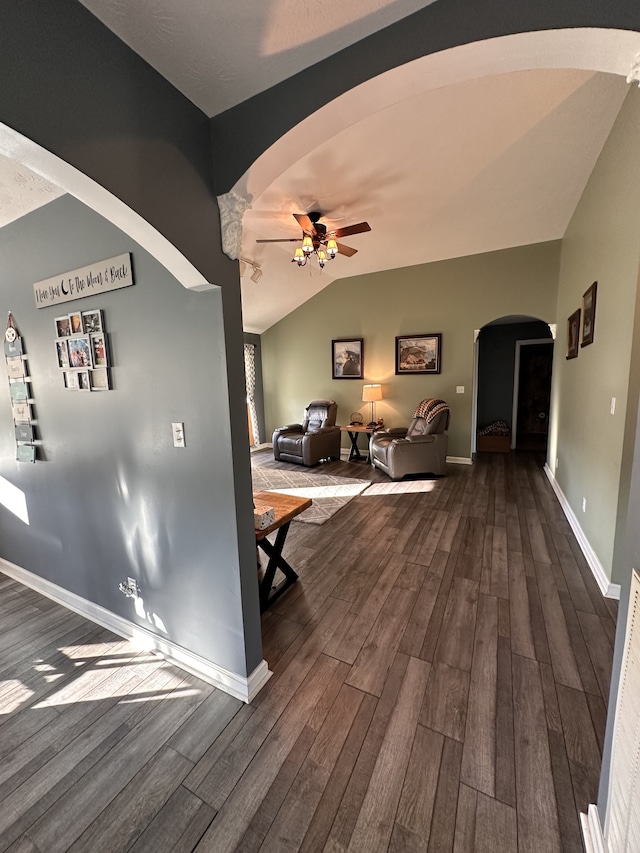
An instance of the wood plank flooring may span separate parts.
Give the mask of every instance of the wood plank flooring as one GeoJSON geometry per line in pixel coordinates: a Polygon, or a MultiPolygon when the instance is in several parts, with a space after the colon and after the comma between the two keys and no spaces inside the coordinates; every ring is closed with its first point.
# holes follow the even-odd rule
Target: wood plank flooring
{"type": "MultiPolygon", "coordinates": [[[[333,462],[314,471],[372,479],[374,485],[321,526],[293,522],[284,554],[301,578],[263,617],[264,654],[274,676],[249,707],[149,654],[136,652],[129,644],[0,574],[0,851],[31,853],[134,851],[138,853],[252,851],[377,851],[443,853],[581,853],[578,813],[596,798],[610,676],[616,606],[603,599],[534,453],[482,454],[474,466],[449,465],[445,479],[394,483],[362,464],[333,462]]],[[[255,466],[289,467],[263,452],[252,455],[255,466]]]]}

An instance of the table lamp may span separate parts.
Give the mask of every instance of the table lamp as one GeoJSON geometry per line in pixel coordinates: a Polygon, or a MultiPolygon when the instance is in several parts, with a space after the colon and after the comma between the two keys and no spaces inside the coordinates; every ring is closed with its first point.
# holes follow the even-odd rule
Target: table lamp
{"type": "Polygon", "coordinates": [[[375,415],[375,402],[382,399],[382,386],[379,384],[371,384],[363,386],[363,393],[362,400],[365,402],[369,402],[371,406],[371,420],[367,427],[373,429],[377,426],[375,415]]]}

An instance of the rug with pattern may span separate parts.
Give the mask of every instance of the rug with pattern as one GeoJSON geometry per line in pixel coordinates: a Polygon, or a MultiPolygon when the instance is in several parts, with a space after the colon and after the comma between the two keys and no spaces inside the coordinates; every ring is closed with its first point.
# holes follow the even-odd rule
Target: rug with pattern
{"type": "Polygon", "coordinates": [[[368,480],[348,478],[332,475],[309,473],[303,470],[280,470],[252,468],[253,491],[274,491],[311,498],[313,502],[312,506],[293,519],[297,521],[321,525],[330,518],[341,508],[370,485],[368,480]]]}

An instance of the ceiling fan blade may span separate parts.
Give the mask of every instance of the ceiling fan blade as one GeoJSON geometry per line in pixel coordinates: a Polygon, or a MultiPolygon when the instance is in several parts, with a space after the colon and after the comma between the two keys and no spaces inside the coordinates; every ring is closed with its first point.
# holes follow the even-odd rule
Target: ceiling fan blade
{"type": "Polygon", "coordinates": [[[262,239],[257,239],[255,243],[263,243],[286,242],[300,242],[300,237],[295,238],[284,238],[262,239]]]}
{"type": "Polygon", "coordinates": [[[315,235],[316,231],[315,227],[313,223],[307,214],[295,214],[294,212],[293,216],[298,222],[303,231],[307,232],[311,235],[315,235]]]}
{"type": "Polygon", "coordinates": [[[341,228],[340,228],[330,232],[331,236],[335,236],[337,238],[348,236],[371,231],[371,228],[367,222],[363,222],[341,228]]]}
{"type": "Polygon", "coordinates": [[[350,257],[356,254],[358,250],[352,248],[341,243],[337,243],[338,251],[341,254],[350,257]]]}

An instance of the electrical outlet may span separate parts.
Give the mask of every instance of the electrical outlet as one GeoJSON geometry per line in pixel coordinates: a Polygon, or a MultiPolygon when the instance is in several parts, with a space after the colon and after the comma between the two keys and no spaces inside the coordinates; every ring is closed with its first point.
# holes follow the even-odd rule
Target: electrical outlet
{"type": "Polygon", "coordinates": [[[172,423],[173,443],[174,447],[185,448],[184,424],[182,423],[172,423]]]}
{"type": "Polygon", "coordinates": [[[459,394],[464,394],[465,392],[465,386],[459,385],[460,386],[456,386],[456,393],[459,394]]]}
{"type": "Polygon", "coordinates": [[[586,497],[583,497],[582,502],[582,510],[584,514],[586,511],[586,497]]]}
{"type": "Polygon", "coordinates": [[[133,578],[128,577],[126,583],[122,581],[119,585],[119,590],[128,598],[139,598],[140,594],[140,589],[136,580],[133,578]]]}
{"type": "Polygon", "coordinates": [[[612,396],[611,401],[610,413],[613,415],[615,414],[616,402],[616,398],[612,396]]]}

